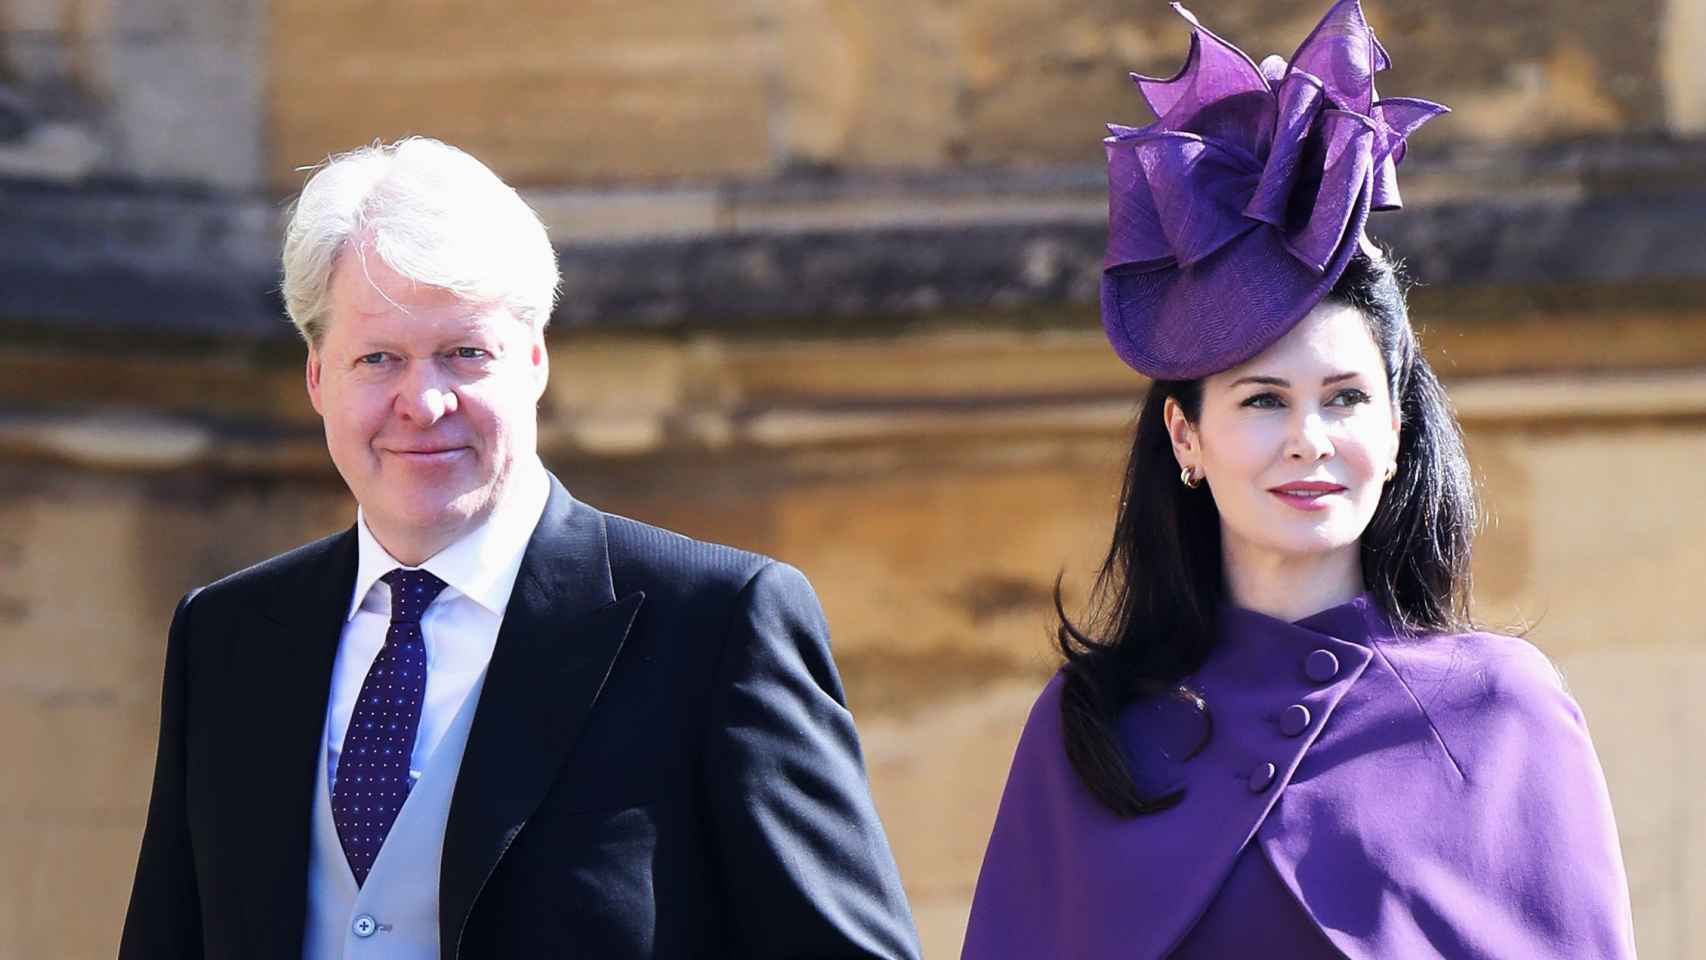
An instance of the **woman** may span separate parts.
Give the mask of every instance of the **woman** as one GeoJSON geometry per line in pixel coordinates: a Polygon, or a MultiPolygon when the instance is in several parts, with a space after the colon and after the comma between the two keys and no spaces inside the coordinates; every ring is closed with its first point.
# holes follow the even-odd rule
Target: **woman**
{"type": "Polygon", "coordinates": [[[1525,641],[1470,630],[1466,605],[1474,500],[1457,422],[1412,333],[1397,270],[1362,234],[1368,211],[1398,206],[1394,171],[1408,133],[1445,108],[1419,100],[1375,100],[1371,75],[1388,65],[1355,0],[1340,0],[1288,63],[1272,57],[1261,65],[1198,26],[1185,69],[1171,80],[1137,79],[1159,120],[1146,128],[1111,127],[1109,255],[1103,290],[1103,323],[1119,356],[1154,380],[1139,417],[1112,545],[1097,582],[1098,617],[1082,630],[1060,615],[1064,667],[1042,692],[1018,747],[972,908],[965,958],[1349,957],[1633,957],[1626,883],[1604,780],[1579,711],[1548,661],[1525,641]]]}

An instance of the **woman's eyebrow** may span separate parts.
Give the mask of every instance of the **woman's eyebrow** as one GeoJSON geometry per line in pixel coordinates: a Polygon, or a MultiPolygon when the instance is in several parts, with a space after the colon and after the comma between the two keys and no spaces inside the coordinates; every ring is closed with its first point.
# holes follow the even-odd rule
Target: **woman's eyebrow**
{"type": "MultiPolygon", "coordinates": [[[[1246,384],[1256,384],[1288,388],[1292,386],[1288,380],[1277,377],[1261,375],[1254,375],[1240,378],[1232,383],[1231,388],[1246,384]]],[[[1323,379],[1322,384],[1325,386],[1356,378],[1360,375],[1355,372],[1346,372],[1330,376],[1323,379]]]]}

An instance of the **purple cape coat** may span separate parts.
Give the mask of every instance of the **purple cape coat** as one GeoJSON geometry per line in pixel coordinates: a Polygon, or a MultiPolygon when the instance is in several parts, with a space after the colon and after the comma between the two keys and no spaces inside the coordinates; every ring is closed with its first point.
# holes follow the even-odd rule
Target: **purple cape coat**
{"type": "MultiPolygon", "coordinates": [[[[1322,950],[1354,957],[1618,958],[1635,956],[1627,885],[1606,785],[1581,714],[1549,660],[1523,640],[1482,633],[1404,639],[1366,596],[1292,624],[1236,607],[1223,609],[1215,652],[1189,682],[1208,702],[1214,733],[1201,753],[1182,761],[1201,734],[1200,716],[1176,700],[1141,700],[1121,713],[1119,733],[1139,786],[1152,793],[1182,783],[1184,800],[1168,811],[1122,820],[1098,804],[1076,775],[1063,751],[1059,675],[1046,685],[1021,736],[977,887],[963,955],[966,960],[1159,959],[1178,949],[1223,888],[1242,852],[1261,856],[1303,918],[1322,933],[1322,950]]],[[[1257,926],[1270,904],[1245,914],[1257,926]]]]}

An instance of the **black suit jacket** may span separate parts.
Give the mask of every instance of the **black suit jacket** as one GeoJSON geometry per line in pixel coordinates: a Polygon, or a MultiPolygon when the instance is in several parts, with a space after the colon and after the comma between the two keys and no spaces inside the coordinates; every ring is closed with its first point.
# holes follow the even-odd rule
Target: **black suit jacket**
{"type": "MultiPolygon", "coordinates": [[[[544,515],[529,542],[492,657],[453,795],[442,856],[440,931],[442,958],[917,957],[916,935],[890,850],[869,795],[856,733],[828,647],[827,627],[810,585],[795,569],[753,554],[689,539],[578,503],[554,479],[544,515]]],[[[120,958],[299,958],[303,948],[312,797],[333,662],[358,563],[354,529],[267,561],[188,595],[179,603],[169,635],[159,751],[149,813],[120,958]]]]}

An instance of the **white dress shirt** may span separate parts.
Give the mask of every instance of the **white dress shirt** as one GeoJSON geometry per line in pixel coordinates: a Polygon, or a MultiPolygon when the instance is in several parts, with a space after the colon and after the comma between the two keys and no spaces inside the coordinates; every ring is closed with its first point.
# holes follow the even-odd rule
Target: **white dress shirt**
{"type": "MultiPolygon", "coordinates": [[[[425,698],[410,764],[411,782],[417,780],[463,704],[487,669],[527,544],[543,512],[549,492],[549,478],[536,459],[513,480],[514,485],[485,522],[419,565],[448,584],[421,617],[427,666],[425,698]]],[[[384,644],[390,622],[391,590],[380,578],[402,565],[379,544],[367,527],[364,513],[358,507],[356,524],[359,560],[353,592],[332,672],[325,741],[328,790],[335,786],[337,764],[345,735],[366,675],[384,644]]]]}

